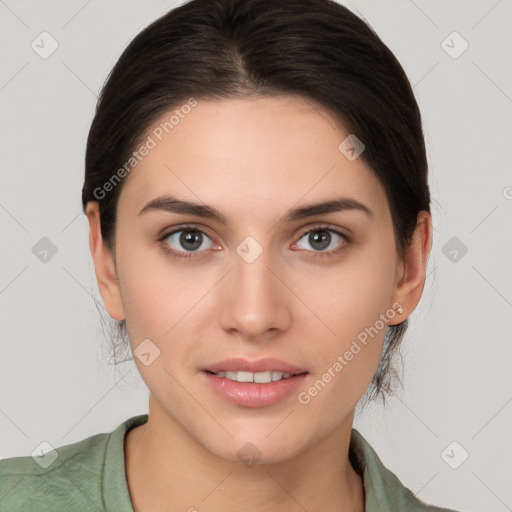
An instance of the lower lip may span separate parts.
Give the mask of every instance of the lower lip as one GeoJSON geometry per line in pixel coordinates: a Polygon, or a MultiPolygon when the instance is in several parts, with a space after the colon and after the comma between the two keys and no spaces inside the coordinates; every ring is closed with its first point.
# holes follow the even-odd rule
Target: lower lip
{"type": "Polygon", "coordinates": [[[229,402],[236,405],[245,407],[254,408],[269,406],[279,402],[291,394],[301,385],[308,374],[304,373],[269,383],[244,383],[220,377],[202,370],[202,374],[212,388],[223,398],[229,402]]]}

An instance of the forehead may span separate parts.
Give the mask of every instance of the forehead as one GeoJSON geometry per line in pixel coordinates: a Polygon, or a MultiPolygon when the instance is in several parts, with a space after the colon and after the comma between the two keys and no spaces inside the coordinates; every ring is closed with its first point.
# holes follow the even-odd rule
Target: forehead
{"type": "Polygon", "coordinates": [[[351,162],[338,147],[349,134],[340,123],[328,111],[312,101],[297,97],[256,97],[213,101],[198,100],[194,107],[180,109],[178,105],[155,121],[142,140],[151,148],[130,173],[119,200],[139,209],[152,198],[168,193],[204,202],[222,211],[230,204],[243,205],[246,211],[269,206],[277,208],[281,205],[288,207],[302,200],[307,203],[331,196],[351,196],[364,203],[373,205],[373,209],[386,208],[387,204],[383,187],[360,157],[351,162]]]}

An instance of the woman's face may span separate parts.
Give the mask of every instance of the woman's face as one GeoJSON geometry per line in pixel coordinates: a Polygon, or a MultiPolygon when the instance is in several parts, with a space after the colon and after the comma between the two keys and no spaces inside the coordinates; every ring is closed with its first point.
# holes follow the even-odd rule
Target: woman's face
{"type": "Polygon", "coordinates": [[[165,125],[174,111],[160,118],[146,135],[147,153],[134,168],[123,187],[118,203],[115,248],[115,268],[119,286],[101,294],[112,317],[125,318],[137,366],[152,396],[152,408],[210,452],[229,461],[254,456],[268,462],[284,461],[341,430],[350,431],[355,406],[373,377],[380,358],[387,324],[401,323],[417,303],[407,295],[413,286],[400,285],[403,269],[396,252],[392,223],[385,190],[354,151],[338,149],[348,135],[327,111],[301,98],[261,98],[200,101],[192,108],[181,109],[173,124],[165,125]],[[247,380],[255,377],[250,373],[215,375],[210,372],[254,369],[258,380],[266,380],[273,375],[255,370],[288,371],[291,365],[300,374],[270,383],[238,383],[230,379],[247,380]],[[304,207],[344,198],[365,205],[306,216],[304,207]],[[151,201],[167,196],[197,205],[196,211],[170,202],[150,207],[151,201]],[[267,358],[280,360],[258,367],[245,367],[240,361],[222,362],[234,358],[256,363],[267,358]],[[398,301],[405,307],[402,316],[390,308],[398,301]],[[197,213],[216,210],[223,219],[197,213]]]}

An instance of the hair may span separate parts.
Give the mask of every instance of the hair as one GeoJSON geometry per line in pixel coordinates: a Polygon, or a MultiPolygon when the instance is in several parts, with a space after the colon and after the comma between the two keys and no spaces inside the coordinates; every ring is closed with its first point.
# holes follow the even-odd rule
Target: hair
{"type": "MultiPolygon", "coordinates": [[[[344,128],[363,142],[365,147],[360,157],[384,186],[391,214],[397,252],[403,261],[417,223],[417,215],[422,209],[430,213],[430,197],[427,161],[420,112],[409,81],[398,60],[368,24],[345,7],[331,0],[192,0],[173,9],[142,30],[125,49],[110,73],[101,91],[87,141],[82,201],[84,214],[89,201],[98,201],[103,241],[115,255],[116,207],[125,179],[105,193],[105,186],[130,158],[153,123],[163,115],[191,99],[218,100],[252,96],[299,96],[323,107],[343,123],[344,128]]],[[[370,400],[391,393],[398,377],[393,360],[408,326],[406,318],[401,324],[387,326],[380,364],[364,397],[370,400]]],[[[124,320],[118,323],[118,336],[126,344],[126,325],[124,320]]]]}

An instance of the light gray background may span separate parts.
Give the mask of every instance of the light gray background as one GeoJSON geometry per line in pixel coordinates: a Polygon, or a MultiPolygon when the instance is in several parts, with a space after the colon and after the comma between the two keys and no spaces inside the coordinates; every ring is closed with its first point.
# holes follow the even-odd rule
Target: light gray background
{"type": "MultiPolygon", "coordinates": [[[[368,0],[345,4],[366,18],[404,66],[414,88],[423,116],[430,167],[434,240],[425,292],[404,343],[404,390],[385,407],[374,405],[358,416],[355,426],[369,439],[384,463],[423,500],[467,511],[512,511],[512,445],[509,432],[512,423],[511,348],[512,271],[510,266],[512,217],[511,132],[512,92],[511,51],[511,0],[450,1],[368,0]],[[448,36],[456,30],[470,46],[456,59],[444,51],[459,52],[463,42],[448,36]],[[455,470],[446,463],[459,461],[464,448],[470,457],[455,470]],[[458,443],[453,452],[444,448],[454,441],[458,443]],[[466,255],[456,247],[467,246],[466,255]]],[[[56,447],[111,429],[130,416],[147,412],[147,390],[132,362],[115,368],[108,365],[109,353],[95,301],[100,301],[88,244],[88,227],[80,205],[86,138],[100,87],[123,49],[142,28],[178,3],[169,1],[28,1],[0,0],[2,64],[0,76],[1,150],[0,222],[2,231],[0,258],[1,365],[0,370],[0,458],[29,454],[43,440],[56,447]],[[48,59],[42,59],[30,46],[43,30],[49,32],[60,46],[48,59]],[[57,253],[44,264],[31,250],[42,237],[47,237],[57,246],[57,253]]]]}

